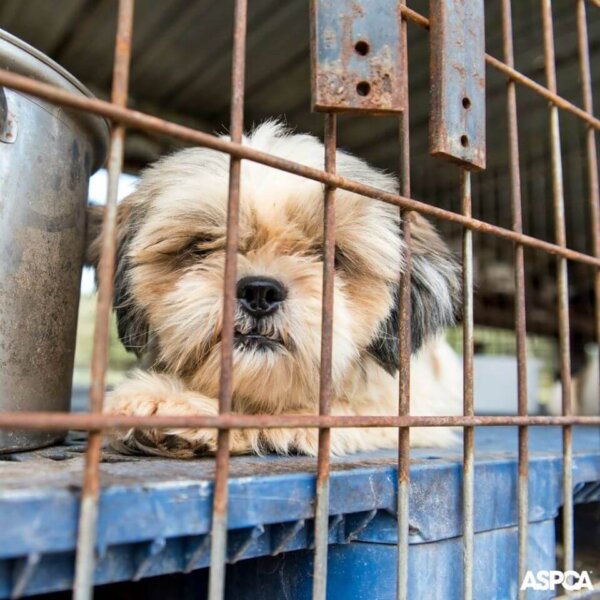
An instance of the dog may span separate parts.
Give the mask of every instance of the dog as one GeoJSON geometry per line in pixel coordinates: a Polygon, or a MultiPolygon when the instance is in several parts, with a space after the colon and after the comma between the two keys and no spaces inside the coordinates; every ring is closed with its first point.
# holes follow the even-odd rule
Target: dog
{"type": "MultiPolygon", "coordinates": [[[[163,158],[143,172],[136,191],[118,205],[114,307],[121,341],[145,365],[108,395],[104,411],[116,415],[218,415],[218,405],[229,156],[209,149],[190,148],[163,158]]],[[[245,160],[241,172],[232,409],[235,413],[281,415],[316,414],[318,409],[323,261],[323,221],[324,187],[321,183],[245,160]]],[[[399,275],[405,263],[398,207],[340,189],[335,194],[336,229],[331,414],[336,415],[396,415],[398,410],[398,301],[399,275]]],[[[457,414],[459,394],[447,394],[443,385],[436,385],[432,355],[436,354],[439,333],[454,321],[460,289],[456,260],[431,223],[412,212],[411,328],[413,364],[411,415],[457,414]]],[[[216,430],[192,429],[133,429],[109,434],[112,446],[121,452],[188,458],[216,452],[216,430]]],[[[287,130],[281,123],[270,121],[258,126],[243,141],[244,145],[315,168],[324,169],[324,147],[316,137],[287,130]]],[[[229,447],[233,454],[276,452],[316,455],[318,435],[317,429],[232,430],[229,447]]],[[[397,446],[398,433],[394,428],[336,428],[331,431],[331,452],[337,455],[397,446]]],[[[392,193],[399,192],[396,178],[343,151],[337,151],[337,174],[392,193]]],[[[102,208],[89,208],[87,261],[98,265],[102,208]]],[[[416,428],[411,431],[412,445],[447,445],[455,436],[446,428],[416,428]]]]}

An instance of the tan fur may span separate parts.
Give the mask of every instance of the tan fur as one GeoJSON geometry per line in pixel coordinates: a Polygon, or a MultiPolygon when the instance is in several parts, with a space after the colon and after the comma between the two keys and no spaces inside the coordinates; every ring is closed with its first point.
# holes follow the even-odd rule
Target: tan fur
{"type": "MultiPolygon", "coordinates": [[[[193,149],[164,159],[144,173],[137,191],[119,206],[120,253],[117,271],[117,311],[124,341],[150,365],[149,372],[137,372],[107,398],[106,411],[113,414],[216,415],[219,386],[226,206],[228,185],[228,158],[212,151],[193,149]]],[[[285,301],[274,315],[255,324],[238,308],[235,327],[243,334],[251,326],[270,339],[281,340],[277,349],[257,350],[237,347],[234,352],[233,410],[240,413],[313,414],[318,411],[322,282],[323,188],[319,183],[245,161],[242,170],[238,278],[256,275],[278,279],[288,291],[285,301]]],[[[378,363],[369,349],[397,300],[393,291],[403,265],[403,244],[398,229],[398,209],[339,189],[336,193],[336,243],[339,261],[335,277],[333,339],[333,415],[397,415],[398,380],[378,363]]],[[[422,258],[422,284],[431,291],[424,302],[440,303],[447,313],[456,291],[452,264],[446,261],[447,248],[430,224],[415,214],[412,231],[415,255],[422,258]]],[[[216,451],[216,431],[188,429],[184,430],[115,433],[111,441],[118,450],[185,457],[216,451]]],[[[230,444],[232,453],[268,452],[316,454],[317,430],[233,431],[230,444]]],[[[290,135],[272,123],[258,128],[245,144],[322,169],[323,147],[311,136],[290,135]]],[[[398,440],[396,430],[335,429],[332,433],[332,452],[338,454],[394,446],[398,440]]],[[[337,164],[342,173],[389,191],[396,191],[396,180],[341,152],[337,164]]],[[[440,390],[419,398],[420,381],[413,380],[413,414],[456,414],[455,398],[446,399],[440,390]]],[[[412,431],[412,443],[438,445],[453,441],[450,433],[420,429],[412,431]]],[[[87,255],[97,260],[99,241],[95,238],[87,255]]],[[[412,359],[417,364],[430,359],[422,352],[412,359]]]]}

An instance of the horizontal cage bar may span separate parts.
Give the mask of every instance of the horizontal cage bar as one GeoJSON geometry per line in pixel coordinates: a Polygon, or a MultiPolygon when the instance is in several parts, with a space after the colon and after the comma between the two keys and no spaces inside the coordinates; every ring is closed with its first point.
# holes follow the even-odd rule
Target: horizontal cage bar
{"type": "Polygon", "coordinates": [[[101,415],[74,413],[69,414],[45,412],[0,413],[0,429],[10,428],[44,430],[68,429],[92,431],[101,429],[154,428],[211,428],[220,429],[243,428],[283,428],[390,427],[443,427],[517,425],[543,426],[552,425],[600,425],[600,416],[399,416],[346,416],[229,414],[218,416],[149,416],[101,415]]]}

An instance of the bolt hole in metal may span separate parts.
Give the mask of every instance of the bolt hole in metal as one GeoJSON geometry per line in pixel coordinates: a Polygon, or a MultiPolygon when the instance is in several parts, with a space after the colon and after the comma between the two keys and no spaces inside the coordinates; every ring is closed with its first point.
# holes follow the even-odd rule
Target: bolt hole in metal
{"type": "Polygon", "coordinates": [[[462,135],[460,139],[461,145],[466,148],[467,147],[469,146],[469,140],[467,136],[468,135],[462,135]]]}
{"type": "Polygon", "coordinates": [[[365,56],[369,53],[370,49],[370,45],[366,41],[362,40],[358,40],[360,41],[357,41],[354,47],[357,54],[361,56],[365,56]]]}
{"type": "Polygon", "coordinates": [[[467,97],[463,97],[462,102],[462,104],[463,108],[468,109],[471,107],[471,102],[469,98],[467,97]]]}
{"type": "Polygon", "coordinates": [[[368,95],[370,93],[371,87],[369,83],[365,81],[362,81],[357,84],[356,88],[357,94],[364,97],[368,95]]]}

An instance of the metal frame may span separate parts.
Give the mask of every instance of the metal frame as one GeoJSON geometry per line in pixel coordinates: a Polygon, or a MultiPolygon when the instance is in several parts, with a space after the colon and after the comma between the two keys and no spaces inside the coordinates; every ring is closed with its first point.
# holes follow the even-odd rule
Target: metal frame
{"type": "MultiPolygon", "coordinates": [[[[325,171],[321,171],[242,146],[247,0],[235,1],[231,118],[231,140],[226,140],[126,108],[133,22],[134,0],[119,0],[112,94],[110,102],[76,96],[14,73],[0,69],[0,85],[107,118],[112,122],[108,193],[99,276],[99,293],[93,356],[89,414],[27,413],[0,413],[0,428],[39,429],[80,429],[89,431],[81,506],[74,595],[78,600],[91,599],[99,490],[99,466],[102,432],[108,428],[153,427],[207,427],[219,429],[214,492],[209,595],[212,600],[223,599],[227,540],[227,502],[230,428],[253,427],[319,427],[319,443],[315,519],[314,599],[323,600],[326,596],[329,513],[330,427],[397,427],[399,431],[398,476],[398,565],[397,598],[407,599],[410,453],[409,449],[410,427],[459,426],[464,428],[463,487],[464,599],[473,598],[474,426],[519,425],[519,577],[526,572],[528,508],[528,426],[562,425],[563,429],[563,483],[565,547],[564,570],[572,569],[574,558],[572,484],[572,425],[600,425],[600,417],[573,416],[570,382],[568,287],[567,260],[595,266],[595,333],[600,343],[600,207],[595,131],[600,129],[600,120],[593,113],[585,0],[576,0],[578,49],[582,83],[583,109],[567,101],[557,93],[552,26],[551,0],[540,0],[544,36],[545,88],[514,69],[511,0],[502,0],[503,61],[486,54],[485,63],[506,76],[512,229],[503,228],[471,217],[471,173],[460,166],[462,207],[461,214],[441,209],[411,198],[408,94],[406,107],[399,120],[401,194],[391,194],[339,176],[335,173],[336,117],[332,112],[325,115],[325,171]],[[224,316],[219,408],[219,417],[132,417],[102,415],[116,240],[116,190],[123,163],[123,146],[126,127],[160,133],[194,144],[231,154],[228,210],[224,300],[224,316]],[[407,271],[401,274],[400,315],[400,402],[398,415],[382,417],[342,417],[330,415],[334,260],[334,212],[336,187],[398,206],[404,216],[410,211],[463,225],[464,416],[452,417],[410,417],[409,381],[410,331],[410,249],[407,254],[407,271]],[[325,183],[324,228],[324,270],[319,415],[292,416],[242,415],[231,413],[232,349],[241,161],[249,160],[325,183]],[[518,417],[476,417],[473,411],[473,230],[496,236],[515,244],[516,317],[518,373],[518,417]],[[527,416],[524,250],[527,246],[556,256],[563,406],[562,417],[527,416]],[[554,244],[522,233],[516,84],[529,88],[549,102],[551,162],[556,240],[554,244]],[[587,165],[590,191],[589,202],[593,256],[567,248],[564,224],[565,205],[562,184],[559,109],[577,116],[587,127],[587,165]]],[[[406,28],[408,21],[428,30],[430,20],[405,6],[405,0],[399,0],[402,19],[402,71],[408,88],[406,28]]],[[[410,218],[404,218],[403,235],[410,248],[410,218]]],[[[597,7],[597,0],[587,0],[597,7]]]]}

